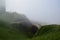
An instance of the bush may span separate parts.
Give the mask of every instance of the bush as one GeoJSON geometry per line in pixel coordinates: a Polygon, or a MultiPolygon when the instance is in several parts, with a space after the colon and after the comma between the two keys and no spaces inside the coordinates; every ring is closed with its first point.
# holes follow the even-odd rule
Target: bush
{"type": "Polygon", "coordinates": [[[47,26],[42,26],[39,31],[37,35],[44,35],[51,32],[55,32],[60,31],[60,25],[45,25],[47,26]]]}

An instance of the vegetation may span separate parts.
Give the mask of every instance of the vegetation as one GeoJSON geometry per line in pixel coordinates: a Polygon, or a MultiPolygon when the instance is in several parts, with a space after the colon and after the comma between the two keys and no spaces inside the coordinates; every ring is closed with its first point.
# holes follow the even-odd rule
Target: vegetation
{"type": "Polygon", "coordinates": [[[38,31],[35,35],[34,34],[32,38],[27,37],[27,35],[12,27],[7,27],[6,25],[8,24],[2,21],[0,23],[0,40],[60,40],[60,25],[50,25],[42,26],[40,30],[38,30],[38,31]]]}
{"type": "Polygon", "coordinates": [[[0,13],[0,20],[4,20],[3,21],[11,23],[12,22],[19,22],[24,21],[28,21],[27,17],[25,15],[16,13],[17,12],[6,12],[4,13],[0,13]]]}
{"type": "Polygon", "coordinates": [[[21,40],[21,39],[25,40],[27,36],[26,37],[24,33],[23,35],[23,33],[18,31],[17,29],[9,27],[6,26],[6,23],[2,23],[1,25],[0,23],[0,40],[21,40]]]}
{"type": "Polygon", "coordinates": [[[32,40],[60,40],[60,25],[45,25],[47,26],[42,26],[40,30],[38,32],[36,36],[31,39],[32,40]]]}
{"type": "MultiPolygon", "coordinates": [[[[53,25],[47,25],[43,26],[34,34],[31,33],[32,29],[31,31],[31,28],[29,28],[27,29],[27,33],[23,32],[19,30],[17,30],[19,29],[15,27],[10,24],[10,22],[21,22],[23,19],[23,21],[27,21],[28,19],[23,15],[19,15],[15,13],[11,14],[12,13],[6,13],[8,12],[1,14],[0,15],[0,40],[60,40],[60,25],[56,25],[52,24],[53,25]]],[[[28,21],[28,23],[29,23],[29,22],[28,21]]],[[[21,26],[20,25],[20,27],[21,27],[21,26]]]]}

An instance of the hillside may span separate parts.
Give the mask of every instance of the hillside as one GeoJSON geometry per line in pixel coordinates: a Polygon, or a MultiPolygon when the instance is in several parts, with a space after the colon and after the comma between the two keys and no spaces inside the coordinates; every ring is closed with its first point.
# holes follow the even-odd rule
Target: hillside
{"type": "Polygon", "coordinates": [[[29,19],[25,15],[22,14],[18,14],[19,13],[13,12],[13,13],[10,13],[10,12],[5,12],[5,13],[2,13],[0,14],[0,40],[60,40],[60,25],[52,24],[51,25],[44,25],[44,26],[42,26],[40,25],[41,28],[34,34],[31,32],[32,31],[31,29],[33,29],[29,27],[30,24],[32,23],[35,24],[36,23],[36,24],[41,24],[37,22],[32,21],[33,22],[29,21],[29,19]],[[27,32],[23,32],[17,29],[20,29],[21,27],[24,26],[23,29],[25,29],[24,27],[27,26],[28,28],[27,28],[27,32]],[[15,26],[13,26],[10,23],[13,23],[13,24],[16,23],[15,26]],[[23,23],[21,24],[22,26],[20,26],[20,23],[23,23]],[[19,27],[17,28],[17,26],[19,27]],[[31,22],[31,23],[30,22],[31,22]],[[17,24],[18,24],[18,25],[17,24]],[[23,24],[23,25],[22,24],[23,24]],[[28,26],[27,26],[28,25],[28,26]],[[16,26],[16,27],[15,26],[16,26]]]}
{"type": "Polygon", "coordinates": [[[1,23],[0,21],[0,40],[60,40],[60,25],[48,25],[42,26],[40,30],[39,29],[35,35],[32,35],[34,36],[30,38],[25,34],[18,30],[14,28],[11,28],[11,26],[9,27],[5,26],[8,24],[3,22],[1,23]]]}
{"type": "Polygon", "coordinates": [[[0,20],[3,20],[7,22],[16,22],[25,21],[29,21],[27,17],[25,15],[16,13],[17,12],[7,12],[3,13],[0,13],[0,20]]]}
{"type": "Polygon", "coordinates": [[[11,26],[10,24],[3,21],[0,21],[0,40],[21,40],[22,39],[24,40],[28,37],[23,33],[21,32],[16,28],[11,26]],[[24,38],[25,39],[23,39],[23,38],[24,38]]]}
{"type": "Polygon", "coordinates": [[[31,39],[29,40],[60,40],[60,25],[59,25],[51,24],[53,25],[48,25],[42,26],[40,30],[38,31],[37,35],[36,35],[31,39]]]}

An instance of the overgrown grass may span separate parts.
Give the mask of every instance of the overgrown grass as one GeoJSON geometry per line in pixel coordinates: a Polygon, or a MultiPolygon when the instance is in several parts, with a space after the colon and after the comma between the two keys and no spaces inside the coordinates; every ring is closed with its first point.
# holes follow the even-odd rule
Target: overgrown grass
{"type": "MultiPolygon", "coordinates": [[[[23,33],[12,27],[9,26],[9,27],[6,26],[6,23],[2,23],[2,24],[0,24],[0,40],[60,40],[60,25],[45,25],[45,26],[42,26],[40,30],[38,30],[38,32],[35,35],[34,34],[32,38],[27,37],[26,34],[23,33]]],[[[1,22],[0,22],[1,23],[1,22]]]]}
{"type": "Polygon", "coordinates": [[[42,27],[39,31],[36,36],[29,40],[60,40],[60,25],[45,25],[47,26],[42,26],[42,27]]]}
{"type": "Polygon", "coordinates": [[[47,34],[51,32],[55,32],[59,31],[60,33],[60,25],[56,25],[52,24],[54,25],[48,25],[42,26],[37,35],[41,35],[39,36],[47,34]]]}
{"type": "Polygon", "coordinates": [[[21,39],[25,40],[27,37],[27,36],[16,30],[16,31],[13,29],[11,29],[0,27],[0,39],[7,40],[21,40],[21,39]]]}
{"type": "Polygon", "coordinates": [[[45,35],[35,37],[29,40],[60,40],[60,32],[51,32],[53,33],[49,33],[45,35]]]}
{"type": "Polygon", "coordinates": [[[0,22],[0,40],[24,40],[28,37],[26,35],[14,28],[10,26],[8,26],[7,28],[6,23],[2,22],[4,23],[0,22]]]}

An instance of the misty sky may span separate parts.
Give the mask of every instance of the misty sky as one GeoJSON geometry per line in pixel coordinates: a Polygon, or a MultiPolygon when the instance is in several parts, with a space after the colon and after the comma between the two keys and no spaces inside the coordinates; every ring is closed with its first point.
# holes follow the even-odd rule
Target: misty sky
{"type": "Polygon", "coordinates": [[[52,23],[56,24],[54,23],[59,24],[60,24],[60,0],[6,0],[6,7],[7,11],[15,11],[26,15],[30,20],[34,20],[40,22],[52,23]]]}

